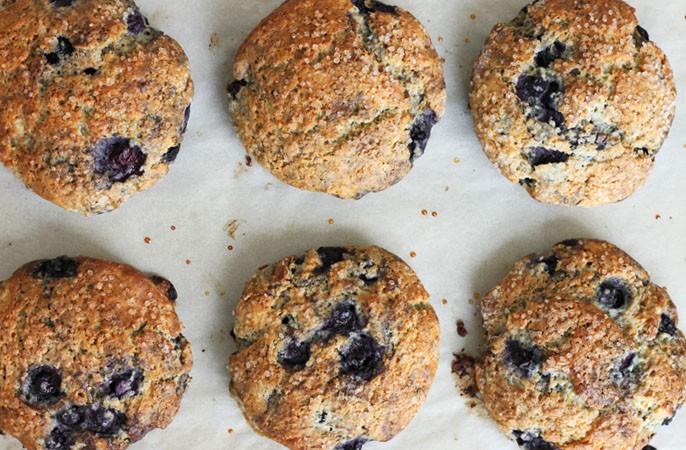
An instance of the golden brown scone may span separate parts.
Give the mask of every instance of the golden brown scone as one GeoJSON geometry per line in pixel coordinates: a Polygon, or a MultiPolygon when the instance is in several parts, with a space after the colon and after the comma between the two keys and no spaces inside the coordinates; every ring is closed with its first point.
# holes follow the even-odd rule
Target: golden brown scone
{"type": "Polygon", "coordinates": [[[571,206],[590,207],[623,200],[644,184],[653,167],[654,159],[667,135],[674,116],[676,92],[672,71],[666,57],[637,23],[633,8],[620,0],[539,0],[525,7],[512,22],[495,25],[473,67],[470,102],[477,134],[488,157],[507,178],[524,186],[532,197],[542,202],[571,206]]]}
{"type": "Polygon", "coordinates": [[[40,196],[68,210],[91,214],[112,210],[136,192],[147,189],[164,176],[178,153],[189,115],[193,89],[187,57],[176,41],[150,27],[132,0],[5,0],[0,10],[0,161],[40,196]]]}
{"type": "Polygon", "coordinates": [[[409,172],[415,159],[423,153],[433,126],[443,113],[445,105],[445,86],[441,64],[428,34],[411,14],[400,8],[369,0],[288,0],[255,28],[239,48],[234,67],[235,81],[229,84],[230,110],[237,132],[248,153],[280,180],[298,188],[326,193],[342,198],[358,198],[369,192],[380,191],[397,182],[409,172]]]}
{"type": "Polygon", "coordinates": [[[396,256],[378,247],[323,247],[308,251],[304,257],[289,257],[275,264],[261,268],[246,285],[235,314],[234,334],[240,348],[230,359],[231,391],[251,426],[258,432],[294,450],[359,450],[369,440],[387,441],[401,431],[410,421],[424,401],[437,369],[439,342],[439,328],[436,315],[428,300],[428,295],[412,269],[396,256]]]}
{"type": "Polygon", "coordinates": [[[686,401],[686,340],[677,327],[676,309],[665,289],[653,284],[645,270],[627,254],[613,245],[603,241],[580,239],[557,243],[549,255],[532,255],[518,261],[502,281],[485,296],[481,306],[487,335],[488,352],[476,368],[476,383],[487,410],[502,432],[527,450],[641,450],[647,445],[657,425],[669,423],[676,411],[686,401]]]}
{"type": "Polygon", "coordinates": [[[85,257],[32,261],[17,270],[10,279],[0,283],[0,321],[4,328],[0,338],[0,430],[19,439],[27,450],[55,450],[82,449],[115,450],[124,449],[153,429],[166,427],[174,418],[189,380],[192,361],[190,345],[181,333],[182,326],[175,312],[173,301],[177,294],[170,282],[159,277],[149,278],[130,266],[85,257]]]}

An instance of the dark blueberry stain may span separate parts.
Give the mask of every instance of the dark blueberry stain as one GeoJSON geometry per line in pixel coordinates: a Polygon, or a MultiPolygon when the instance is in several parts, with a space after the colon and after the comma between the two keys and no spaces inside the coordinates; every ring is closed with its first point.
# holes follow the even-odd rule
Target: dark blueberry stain
{"type": "Polygon", "coordinates": [[[166,163],[170,163],[174,162],[178,155],[180,151],[180,145],[175,145],[177,146],[171,147],[169,148],[166,153],[162,155],[161,160],[166,163]]]}
{"type": "Polygon", "coordinates": [[[171,341],[174,343],[174,350],[181,350],[185,345],[187,341],[183,334],[180,334],[171,341]]]}
{"type": "Polygon", "coordinates": [[[557,269],[557,265],[560,259],[554,254],[546,257],[540,257],[536,259],[536,264],[544,264],[546,272],[551,276],[554,275],[557,269]]]}
{"type": "Polygon", "coordinates": [[[54,6],[59,8],[72,6],[74,0],[49,0],[50,3],[54,6]]]}
{"type": "Polygon", "coordinates": [[[638,25],[633,33],[633,37],[635,45],[640,48],[641,47],[650,40],[648,32],[642,26],[638,25]]]}
{"type": "Polygon", "coordinates": [[[345,259],[345,253],[347,253],[347,249],[342,247],[321,247],[317,249],[317,252],[322,264],[317,270],[320,274],[328,271],[331,266],[345,259]]]}
{"type": "Polygon", "coordinates": [[[410,137],[411,141],[408,145],[410,152],[410,160],[413,161],[422,156],[430,138],[432,128],[438,121],[436,113],[430,108],[426,108],[415,120],[410,130],[410,137]]]}
{"type": "Polygon", "coordinates": [[[79,263],[77,259],[66,257],[68,256],[62,256],[48,260],[40,260],[33,268],[31,273],[33,277],[44,279],[53,279],[75,277],[77,274],[79,263]]]}
{"type": "Polygon", "coordinates": [[[665,418],[661,424],[663,426],[668,426],[672,422],[674,417],[673,416],[671,417],[665,418]]]}
{"type": "Polygon", "coordinates": [[[558,81],[553,79],[546,79],[537,75],[521,75],[516,84],[516,94],[519,99],[533,107],[533,117],[542,122],[548,123],[552,121],[557,127],[562,127],[564,123],[564,117],[560,112],[556,110],[556,97],[563,91],[562,87],[558,81]]]}
{"type": "Polygon", "coordinates": [[[277,355],[277,361],[286,369],[297,371],[303,369],[311,356],[310,344],[306,342],[302,342],[295,340],[290,340],[277,355]]]}
{"type": "Polygon", "coordinates": [[[317,415],[317,422],[321,424],[326,422],[326,420],[328,413],[325,411],[320,411],[317,415]]]}
{"type": "Polygon", "coordinates": [[[150,277],[150,278],[153,283],[158,286],[164,284],[168,285],[167,291],[165,293],[168,299],[173,302],[177,300],[178,296],[176,289],[172,283],[167,279],[157,275],[150,277]]]}
{"type": "Polygon", "coordinates": [[[341,373],[363,381],[369,381],[379,374],[382,368],[383,357],[384,349],[371,335],[364,333],[355,336],[351,338],[344,349],[340,352],[341,373]]]}
{"type": "Polygon", "coordinates": [[[677,336],[677,329],[676,325],[674,321],[671,317],[664,313],[662,313],[658,329],[658,333],[665,333],[671,336],[677,336]]]}
{"type": "Polygon", "coordinates": [[[650,445],[646,445],[648,446],[644,446],[642,450],[657,450],[656,448],[650,445]]]}
{"type": "Polygon", "coordinates": [[[60,371],[55,367],[47,365],[43,365],[31,368],[25,378],[22,384],[22,391],[23,399],[28,405],[33,406],[50,405],[59,401],[62,396],[61,384],[62,378],[60,371]]]}
{"type": "Polygon", "coordinates": [[[566,247],[570,248],[577,247],[581,245],[581,242],[577,239],[569,239],[567,240],[561,241],[560,244],[566,247]]]}
{"type": "Polygon", "coordinates": [[[191,109],[191,105],[189,104],[184,111],[184,119],[181,131],[182,134],[186,132],[188,123],[190,118],[191,109]]]}
{"type": "Polygon", "coordinates": [[[140,176],[144,172],[140,169],[145,163],[147,156],[138,145],[132,143],[130,139],[119,137],[103,138],[97,143],[92,152],[94,160],[94,171],[99,174],[106,174],[111,182],[123,182],[132,176],[140,176]]]}
{"type": "Polygon", "coordinates": [[[334,450],[361,450],[365,443],[369,442],[369,438],[360,437],[356,438],[339,444],[334,447],[334,450]]]}
{"type": "Polygon", "coordinates": [[[184,394],[188,386],[188,384],[190,380],[190,376],[188,374],[184,374],[179,377],[177,384],[176,393],[180,396],[184,394]]]}
{"type": "Polygon", "coordinates": [[[579,76],[581,73],[580,69],[576,68],[570,71],[570,75],[573,76],[579,76]]]}
{"type": "Polygon", "coordinates": [[[361,329],[362,325],[354,304],[350,302],[342,302],[335,307],[330,316],[324,323],[321,329],[322,339],[326,341],[335,335],[342,335],[347,336],[354,331],[361,329]]]}
{"type": "Polygon", "coordinates": [[[611,379],[615,385],[624,388],[628,388],[632,382],[636,381],[638,376],[636,356],[636,353],[632,352],[620,359],[615,365],[610,374],[611,379]]]}
{"type": "Polygon", "coordinates": [[[128,398],[138,395],[140,387],[144,379],[144,377],[141,371],[136,369],[129,369],[113,374],[106,382],[103,390],[105,395],[109,397],[121,399],[128,398]]]}
{"type": "Polygon", "coordinates": [[[527,378],[531,376],[535,370],[537,370],[545,359],[542,351],[537,345],[527,345],[517,340],[510,339],[506,343],[504,355],[505,364],[510,368],[522,376],[527,378]]]}
{"type": "Polygon", "coordinates": [[[126,424],[126,416],[120,411],[100,405],[93,405],[85,411],[85,417],[80,427],[84,430],[106,436],[113,436],[119,433],[126,424]]]}
{"type": "Polygon", "coordinates": [[[88,75],[92,76],[96,74],[98,70],[95,68],[90,67],[83,70],[83,73],[88,75]]]}
{"type": "Polygon", "coordinates": [[[545,440],[538,435],[527,431],[513,430],[512,434],[517,444],[522,448],[526,450],[560,450],[556,445],[545,440]]]}
{"type": "Polygon", "coordinates": [[[535,64],[540,67],[544,68],[548,68],[552,62],[563,57],[566,47],[564,43],[560,41],[555,41],[553,44],[547,47],[536,54],[535,59],[535,64]]]}
{"type": "Polygon", "coordinates": [[[358,9],[360,13],[365,14],[375,12],[393,14],[397,14],[397,8],[394,6],[385,4],[381,2],[374,0],[352,0],[353,5],[358,9]]]}
{"type": "Polygon", "coordinates": [[[130,33],[135,34],[139,34],[143,32],[147,28],[148,22],[146,18],[139,11],[135,11],[127,16],[125,20],[127,25],[127,29],[130,33]]]}
{"type": "Polygon", "coordinates": [[[531,147],[524,155],[532,167],[549,164],[561,163],[567,161],[570,155],[560,151],[543,147],[531,147]]]}
{"type": "Polygon", "coordinates": [[[630,292],[628,287],[624,281],[614,278],[609,278],[601,283],[597,289],[596,294],[596,300],[603,306],[610,309],[620,309],[627,305],[630,299],[630,292]]]}
{"type": "Polygon", "coordinates": [[[72,432],[67,429],[58,426],[53,429],[48,436],[44,439],[44,446],[46,450],[63,450],[70,449],[75,442],[74,436],[72,432]]]}
{"type": "Polygon", "coordinates": [[[228,95],[233,99],[235,100],[238,94],[242,88],[248,85],[248,81],[241,79],[239,80],[235,80],[230,83],[227,88],[228,95]]]}
{"type": "Polygon", "coordinates": [[[642,154],[645,156],[650,156],[650,152],[648,148],[646,147],[636,147],[638,148],[634,148],[634,152],[638,154],[642,154]]]}
{"type": "Polygon", "coordinates": [[[57,46],[54,52],[48,53],[44,55],[48,63],[52,65],[56,65],[60,63],[62,59],[69,55],[71,55],[75,50],[70,40],[61,36],[57,38],[57,46]]]}

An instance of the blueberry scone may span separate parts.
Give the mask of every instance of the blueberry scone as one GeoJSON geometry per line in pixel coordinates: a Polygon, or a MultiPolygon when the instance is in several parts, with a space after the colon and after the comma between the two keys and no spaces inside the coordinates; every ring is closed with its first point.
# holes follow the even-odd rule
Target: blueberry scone
{"type": "Polygon", "coordinates": [[[436,315],[428,300],[428,295],[414,272],[398,257],[378,247],[324,247],[310,250],[302,257],[289,257],[275,264],[261,268],[247,283],[235,314],[234,334],[239,348],[230,358],[231,390],[250,425],[258,432],[294,450],[359,450],[368,440],[388,441],[407,425],[424,401],[435,374],[438,358],[439,327],[436,315]]]}
{"type": "Polygon", "coordinates": [[[429,36],[418,21],[408,11],[372,0],[288,0],[256,26],[238,50],[233,73],[235,80],[228,85],[231,114],[238,134],[248,153],[280,180],[298,188],[326,193],[342,198],[359,198],[365,194],[382,190],[397,182],[409,172],[415,159],[423,154],[432,130],[445,108],[445,86],[442,68],[429,36]]]}
{"type": "Polygon", "coordinates": [[[517,262],[501,282],[484,297],[482,307],[488,350],[476,368],[476,384],[488,412],[502,431],[525,450],[640,450],[646,447],[657,426],[668,424],[686,398],[686,340],[677,326],[677,311],[666,290],[652,283],[647,272],[627,254],[607,242],[581,239],[561,242],[548,255],[531,255],[517,262]]]}
{"type": "Polygon", "coordinates": [[[169,281],[159,277],[148,278],[132,267],[85,257],[60,257],[26,264],[0,285],[0,323],[4,324],[0,338],[0,430],[19,439],[27,450],[53,450],[84,449],[113,450],[124,449],[153,429],[166,427],[174,418],[188,383],[192,360],[190,346],[181,333],[181,324],[174,310],[175,290],[169,281]]]}
{"type": "Polygon", "coordinates": [[[542,202],[571,206],[591,207],[623,200],[644,184],[654,164],[654,159],[667,135],[674,116],[676,92],[672,71],[665,55],[649,38],[647,31],[639,26],[632,7],[620,0],[539,0],[524,8],[512,22],[495,25],[473,67],[470,101],[476,132],[488,157],[507,178],[522,185],[532,197],[542,202]]]}
{"type": "Polygon", "coordinates": [[[188,59],[179,45],[172,39],[150,26],[132,0],[5,0],[0,2],[0,161],[40,196],[68,210],[91,214],[112,210],[135,193],[148,188],[163,177],[178,154],[189,116],[193,90],[188,59]]]}

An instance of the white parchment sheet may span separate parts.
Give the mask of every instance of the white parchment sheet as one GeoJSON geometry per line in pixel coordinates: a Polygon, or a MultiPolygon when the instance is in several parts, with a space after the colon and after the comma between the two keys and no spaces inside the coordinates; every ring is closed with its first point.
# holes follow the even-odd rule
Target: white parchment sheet
{"type": "MultiPolygon", "coordinates": [[[[470,409],[456,388],[450,370],[452,353],[465,348],[474,354],[482,340],[476,303],[469,300],[491,288],[517,259],[532,252],[547,251],[553,243],[566,238],[591,237],[609,240],[627,251],[647,269],[658,284],[667,286],[686,325],[686,0],[631,0],[643,27],[670,58],[680,92],[675,123],[646,186],[624,202],[584,211],[536,203],[524,190],[503,178],[484,156],[473,130],[467,103],[469,70],[491,28],[498,22],[511,20],[527,0],[389,0],[410,11],[424,23],[444,61],[449,107],[434,131],[426,152],[405,179],[385,192],[369,195],[358,201],[346,201],[285,186],[256,164],[247,167],[244,150],[229,121],[225,91],[238,45],[258,21],[278,6],[281,0],[139,0],[139,5],[152,24],[178,40],[190,57],[196,90],[189,127],[180,155],[167,177],[151,189],[132,198],[115,212],[88,218],[61,210],[27,190],[10,172],[0,166],[0,279],[8,278],[17,267],[33,259],[82,254],[133,264],[141,270],[159,273],[173,281],[179,293],[178,310],[194,352],[193,380],[174,422],[168,429],[154,431],[131,449],[276,450],[283,447],[251,431],[228,392],[227,360],[235,347],[229,335],[233,322],[232,313],[246,280],[260,266],[320,245],[380,245],[402,257],[414,268],[426,286],[442,325],[441,358],[436,380],[424,406],[406,430],[388,443],[368,443],[364,450],[428,449],[512,450],[516,448],[489,421],[470,409]],[[469,334],[461,339],[454,330],[457,319],[464,320],[469,334]]],[[[686,411],[681,411],[669,427],[661,427],[652,444],[660,450],[686,450],[686,411]]],[[[20,450],[18,440],[0,436],[0,450],[20,450]]]]}

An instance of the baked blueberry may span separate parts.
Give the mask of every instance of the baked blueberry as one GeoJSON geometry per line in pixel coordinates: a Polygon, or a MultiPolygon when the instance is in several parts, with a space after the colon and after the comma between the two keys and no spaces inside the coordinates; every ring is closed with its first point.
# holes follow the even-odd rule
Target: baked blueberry
{"type": "Polygon", "coordinates": [[[564,162],[568,160],[569,154],[556,150],[543,147],[534,147],[529,149],[525,154],[526,159],[528,160],[532,167],[548,164],[552,164],[564,162]]]}
{"type": "Polygon", "coordinates": [[[92,405],[86,412],[82,427],[84,430],[106,436],[113,436],[119,433],[126,424],[126,417],[122,412],[112,408],[108,408],[101,405],[92,405]]]}
{"type": "Polygon", "coordinates": [[[139,176],[143,174],[141,168],[145,163],[147,156],[142,150],[140,146],[134,143],[129,138],[115,137],[102,139],[97,143],[92,152],[94,160],[94,172],[106,175],[111,182],[124,182],[132,176],[139,176]]]}
{"type": "Polygon", "coordinates": [[[641,47],[650,40],[648,32],[642,27],[638,24],[634,32],[633,36],[636,46],[640,48],[641,47]]]}
{"type": "Polygon", "coordinates": [[[228,84],[227,90],[228,94],[231,99],[236,99],[238,94],[242,88],[248,85],[247,81],[243,79],[238,79],[240,80],[235,80],[228,84]]]}
{"type": "Polygon", "coordinates": [[[297,371],[303,369],[311,356],[310,344],[293,339],[289,341],[277,355],[278,362],[286,369],[297,371]]]}
{"type": "Polygon", "coordinates": [[[41,260],[35,265],[32,271],[32,275],[37,278],[46,279],[54,279],[75,277],[77,274],[79,263],[77,259],[72,258],[65,256],[61,256],[56,258],[48,260],[41,260]]]}
{"type": "Polygon", "coordinates": [[[130,33],[135,34],[139,34],[143,32],[147,28],[148,24],[147,19],[138,11],[134,11],[133,13],[129,14],[126,18],[127,29],[130,33]]]}
{"type": "Polygon", "coordinates": [[[328,271],[331,266],[345,259],[346,249],[341,247],[321,247],[316,250],[321,260],[321,266],[318,270],[322,273],[328,271]]]}
{"type": "Polygon", "coordinates": [[[366,333],[362,333],[352,337],[340,353],[341,373],[363,381],[369,381],[379,374],[382,369],[384,349],[372,336],[366,333]]]}
{"type": "Polygon", "coordinates": [[[55,418],[58,423],[71,429],[80,430],[82,427],[86,418],[88,407],[83,405],[72,405],[57,411],[55,418]]]}
{"type": "Polygon", "coordinates": [[[157,275],[155,275],[150,278],[153,283],[159,287],[161,287],[165,293],[168,299],[173,302],[178,299],[178,294],[176,289],[174,285],[167,279],[157,275]]]}
{"type": "Polygon", "coordinates": [[[354,303],[350,302],[343,302],[338,304],[332,312],[330,317],[325,321],[320,331],[325,341],[334,335],[342,335],[346,336],[354,331],[358,331],[361,327],[361,322],[354,303]]]}
{"type": "Polygon", "coordinates": [[[115,397],[119,399],[128,398],[139,394],[139,390],[144,378],[144,377],[141,371],[137,369],[129,369],[113,374],[105,383],[104,393],[109,397],[115,397]]]}
{"type": "Polygon", "coordinates": [[[48,365],[42,365],[31,368],[26,375],[23,382],[21,391],[23,399],[28,405],[36,407],[53,404],[59,401],[63,394],[61,387],[62,380],[62,376],[58,368],[48,365]]]}
{"type": "Polygon", "coordinates": [[[535,62],[537,66],[544,68],[548,68],[552,62],[563,57],[566,47],[564,43],[560,41],[555,41],[553,44],[545,48],[535,55],[535,62]]]}
{"type": "Polygon", "coordinates": [[[671,336],[677,336],[677,328],[675,323],[673,319],[669,315],[662,313],[658,329],[658,333],[665,333],[671,336]]]}
{"type": "Polygon", "coordinates": [[[377,12],[384,13],[393,14],[397,13],[397,8],[391,5],[388,5],[376,0],[352,0],[352,2],[358,9],[362,13],[366,13],[377,12]]]}
{"type": "Polygon", "coordinates": [[[625,282],[616,278],[609,278],[602,282],[597,289],[596,294],[596,300],[603,306],[610,309],[620,309],[626,306],[631,298],[629,289],[625,282]]]}
{"type": "Polygon", "coordinates": [[[538,370],[541,364],[545,359],[542,351],[538,346],[531,344],[527,345],[517,340],[507,340],[504,356],[506,365],[520,375],[527,378],[531,376],[534,371],[538,370]]]}
{"type": "Polygon", "coordinates": [[[184,119],[181,131],[182,134],[186,132],[188,123],[190,118],[191,109],[191,105],[189,104],[184,111],[184,119]]]}
{"type": "Polygon", "coordinates": [[[369,438],[359,437],[354,439],[353,439],[337,445],[333,450],[361,450],[364,444],[368,442],[369,438]]]}
{"type": "Polygon", "coordinates": [[[555,274],[559,260],[559,258],[554,254],[544,257],[540,257],[535,261],[539,264],[545,265],[545,269],[547,273],[551,276],[555,274]]]}
{"type": "Polygon", "coordinates": [[[518,430],[514,430],[512,434],[515,440],[520,447],[526,450],[559,450],[559,447],[545,440],[538,435],[530,432],[518,430]]]}
{"type": "Polygon", "coordinates": [[[72,432],[59,426],[55,427],[45,439],[44,446],[46,450],[66,450],[71,448],[75,441],[74,436],[72,432]]]}
{"type": "Polygon", "coordinates": [[[422,155],[427,145],[431,135],[431,131],[434,125],[438,122],[438,118],[435,112],[430,108],[426,108],[423,113],[416,118],[410,131],[410,137],[411,141],[408,146],[411,155],[410,158],[413,161],[422,155]]]}

